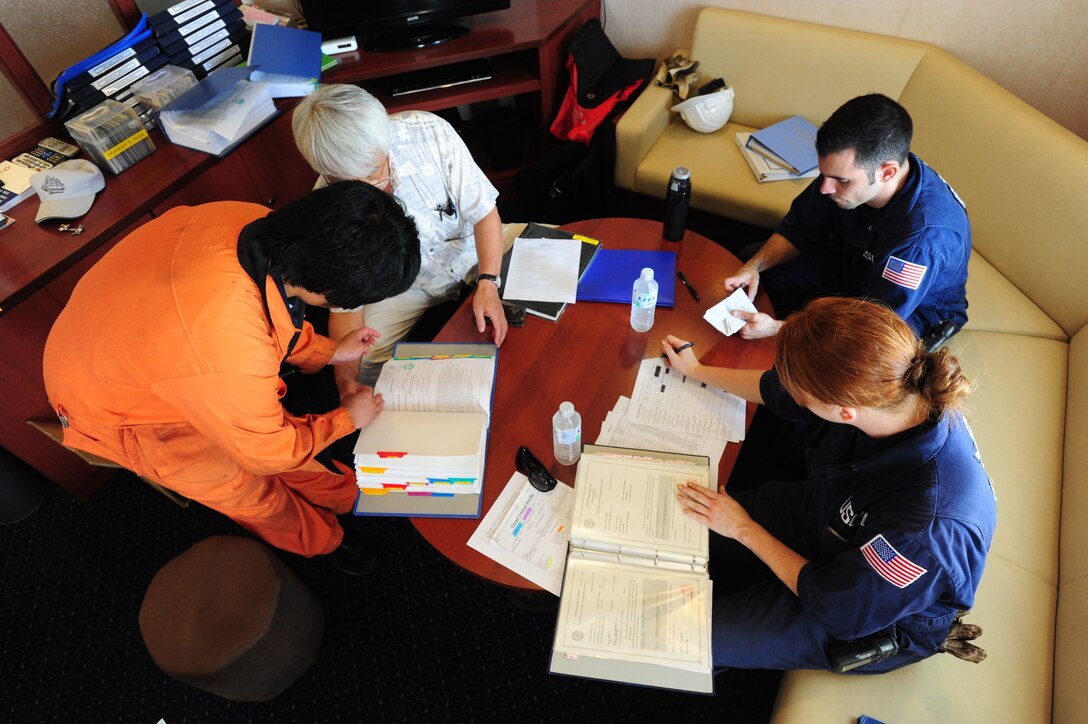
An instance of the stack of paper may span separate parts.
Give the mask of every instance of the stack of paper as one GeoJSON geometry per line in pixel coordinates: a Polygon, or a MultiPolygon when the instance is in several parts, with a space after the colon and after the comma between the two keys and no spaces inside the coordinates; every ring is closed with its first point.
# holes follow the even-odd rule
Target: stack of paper
{"type": "Polygon", "coordinates": [[[175,144],[221,156],[243,140],[278,112],[266,86],[245,80],[251,70],[244,68],[221,68],[214,71],[205,79],[172,101],[160,111],[159,120],[167,137],[175,144]]]}
{"type": "Polygon", "coordinates": [[[717,486],[717,468],[727,443],[743,441],[746,404],[741,398],[688,378],[669,367],[659,357],[642,361],[631,398],[621,396],[606,417],[596,444],[705,456],[709,458],[713,487],[717,486]]]}
{"type": "Polygon", "coordinates": [[[751,134],[746,143],[747,148],[765,157],[775,164],[798,176],[809,173],[818,166],[818,156],[815,148],[817,129],[812,123],[800,116],[796,115],[751,134]]]}
{"type": "Polygon", "coordinates": [[[819,168],[814,168],[803,174],[798,175],[771,160],[770,158],[751,149],[748,145],[751,134],[746,132],[738,132],[735,136],[735,141],[743,157],[753,173],[757,181],[762,182],[807,178],[813,178],[819,175],[819,168]]]}
{"type": "Polygon", "coordinates": [[[436,358],[394,358],[385,364],[374,390],[384,396],[385,408],[375,420],[362,430],[354,450],[358,485],[364,495],[384,495],[390,493],[425,496],[478,495],[481,491],[485,461],[490,404],[495,368],[494,357],[454,356],[447,355],[436,358]]]}
{"type": "MultiPolygon", "coordinates": [[[[550,289],[550,283],[541,279],[543,270],[523,269],[517,272],[518,280],[515,289],[515,293],[531,295],[523,298],[511,292],[510,280],[515,277],[511,272],[514,247],[503,256],[501,275],[505,281],[499,293],[504,302],[525,307],[526,313],[554,321],[558,321],[566,307],[568,301],[545,301],[537,299],[536,288],[550,289]],[[527,283],[527,288],[517,289],[527,283]]],[[[519,241],[529,239],[575,239],[580,241],[577,266],[575,273],[575,285],[579,286],[582,279],[602,248],[601,241],[584,236],[534,223],[529,223],[514,244],[516,248],[519,241]]],[[[523,249],[519,253],[524,264],[523,249]]]]}

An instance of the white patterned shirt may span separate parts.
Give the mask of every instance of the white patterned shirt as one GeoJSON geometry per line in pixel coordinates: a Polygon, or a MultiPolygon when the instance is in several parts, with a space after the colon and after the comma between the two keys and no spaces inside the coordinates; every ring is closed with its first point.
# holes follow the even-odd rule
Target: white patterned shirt
{"type": "MultiPolygon", "coordinates": [[[[498,192],[472,158],[465,144],[450,124],[437,115],[422,111],[407,111],[390,115],[390,137],[389,164],[393,195],[403,203],[406,212],[415,221],[420,238],[421,268],[412,288],[434,295],[441,294],[459,283],[477,263],[473,226],[494,209],[498,192]]],[[[319,179],[318,186],[324,185],[324,179],[319,179]]]]}

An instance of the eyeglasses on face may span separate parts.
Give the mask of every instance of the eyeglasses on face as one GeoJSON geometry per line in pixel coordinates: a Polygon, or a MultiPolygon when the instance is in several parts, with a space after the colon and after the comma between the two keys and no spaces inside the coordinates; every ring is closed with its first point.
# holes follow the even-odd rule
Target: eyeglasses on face
{"type": "Polygon", "coordinates": [[[542,492],[549,492],[555,488],[558,483],[557,479],[551,475],[545,467],[526,446],[520,446],[517,451],[515,461],[516,469],[527,477],[534,488],[542,492]]]}

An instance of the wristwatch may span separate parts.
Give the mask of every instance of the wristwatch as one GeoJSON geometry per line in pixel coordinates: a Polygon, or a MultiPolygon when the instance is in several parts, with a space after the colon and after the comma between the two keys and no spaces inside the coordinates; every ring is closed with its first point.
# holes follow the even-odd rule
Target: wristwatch
{"type": "Polygon", "coordinates": [[[484,280],[490,281],[495,284],[496,288],[501,288],[501,276],[490,274],[483,273],[479,274],[478,273],[477,282],[484,280]]]}

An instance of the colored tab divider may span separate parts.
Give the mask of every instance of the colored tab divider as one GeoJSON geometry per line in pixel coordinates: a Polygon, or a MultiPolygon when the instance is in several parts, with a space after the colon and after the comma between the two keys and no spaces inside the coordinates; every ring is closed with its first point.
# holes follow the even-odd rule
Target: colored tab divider
{"type": "Polygon", "coordinates": [[[490,359],[494,356],[483,354],[448,354],[446,355],[424,355],[416,356],[394,357],[393,360],[400,361],[425,360],[469,359],[490,359]]]}
{"type": "Polygon", "coordinates": [[[458,478],[452,477],[448,479],[450,483],[461,485],[470,485],[476,482],[476,478],[458,478]]]}
{"type": "Polygon", "coordinates": [[[408,454],[407,451],[400,452],[394,451],[379,451],[376,453],[379,458],[402,458],[408,454]]]}
{"type": "Polygon", "coordinates": [[[389,468],[385,468],[369,467],[358,466],[357,469],[359,473],[365,474],[384,475],[389,468]]]}
{"type": "Polygon", "coordinates": [[[390,490],[402,490],[408,487],[408,484],[404,483],[381,483],[383,489],[390,490]]]}
{"type": "Polygon", "coordinates": [[[424,492],[406,491],[406,494],[410,496],[431,497],[455,497],[455,494],[451,493],[435,492],[428,491],[424,492]]]}

